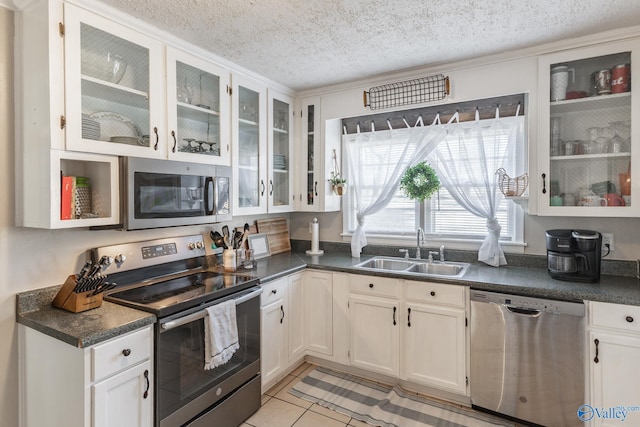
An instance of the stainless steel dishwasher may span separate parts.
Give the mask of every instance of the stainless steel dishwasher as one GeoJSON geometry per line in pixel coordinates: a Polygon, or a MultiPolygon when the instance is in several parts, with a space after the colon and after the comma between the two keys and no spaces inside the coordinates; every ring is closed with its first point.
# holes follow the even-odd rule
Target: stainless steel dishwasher
{"type": "Polygon", "coordinates": [[[584,426],[577,416],[578,407],[584,403],[584,304],[580,302],[555,301],[475,290],[471,290],[471,340],[470,389],[472,406],[545,426],[584,426]]]}

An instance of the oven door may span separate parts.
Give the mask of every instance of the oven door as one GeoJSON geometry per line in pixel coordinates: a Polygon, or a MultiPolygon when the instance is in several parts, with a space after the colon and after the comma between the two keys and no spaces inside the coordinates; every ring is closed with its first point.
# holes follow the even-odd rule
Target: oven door
{"type": "MultiPolygon", "coordinates": [[[[204,306],[165,318],[160,319],[156,334],[156,385],[156,425],[163,427],[183,426],[203,414],[210,413],[213,407],[233,395],[233,399],[244,402],[236,411],[242,411],[248,402],[260,402],[260,391],[254,387],[242,387],[252,380],[259,380],[260,354],[260,320],[259,297],[263,289],[254,287],[204,306]],[[236,300],[236,312],[239,342],[240,347],[228,362],[216,368],[208,370],[204,370],[204,319],[207,313],[206,308],[230,299],[236,300]],[[257,390],[257,396],[241,396],[244,390],[257,390]]],[[[258,408],[253,408],[242,421],[258,408]]]]}

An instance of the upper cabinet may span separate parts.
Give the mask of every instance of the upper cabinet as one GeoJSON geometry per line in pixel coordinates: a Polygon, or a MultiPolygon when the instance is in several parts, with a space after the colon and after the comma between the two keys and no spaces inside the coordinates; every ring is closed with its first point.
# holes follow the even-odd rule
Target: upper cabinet
{"type": "Polygon", "coordinates": [[[66,150],[144,157],[165,158],[167,146],[164,71],[164,45],[158,41],[73,5],[64,4],[65,87],[65,113],[67,130],[66,150]]]}
{"type": "Polygon", "coordinates": [[[322,212],[336,211],[340,210],[340,197],[333,193],[328,180],[336,164],[340,165],[340,120],[327,121],[324,125],[321,119],[321,101],[320,97],[303,98],[298,104],[296,116],[299,120],[298,132],[294,148],[296,152],[296,186],[294,192],[295,209],[299,211],[322,212]]]}
{"type": "Polygon", "coordinates": [[[268,168],[269,174],[268,193],[268,212],[290,212],[293,208],[293,182],[292,171],[293,145],[293,98],[269,90],[268,97],[269,114],[268,129],[268,168]]]}
{"type": "Polygon", "coordinates": [[[233,75],[232,104],[232,148],[233,170],[233,192],[235,200],[233,208],[234,215],[246,215],[263,213],[267,211],[267,104],[266,87],[256,81],[233,75]]]}
{"type": "Polygon", "coordinates": [[[640,215],[640,200],[631,200],[640,197],[640,187],[632,177],[640,174],[640,161],[632,161],[640,147],[640,121],[636,119],[640,106],[639,85],[631,86],[632,81],[640,82],[639,40],[630,40],[544,55],[539,58],[539,173],[538,214],[548,215],[633,217],[640,215]]]}
{"type": "Polygon", "coordinates": [[[169,147],[168,158],[174,160],[205,163],[230,166],[229,116],[230,112],[230,76],[228,71],[181,51],[167,47],[167,98],[169,147]]]}

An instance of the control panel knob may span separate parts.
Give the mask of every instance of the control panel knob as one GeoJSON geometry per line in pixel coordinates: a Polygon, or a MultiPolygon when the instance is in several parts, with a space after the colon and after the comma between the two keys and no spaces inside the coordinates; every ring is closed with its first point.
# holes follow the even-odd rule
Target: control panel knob
{"type": "Polygon", "coordinates": [[[204,245],[202,241],[198,241],[196,244],[196,248],[198,249],[202,249],[204,246],[204,245]]]}
{"type": "Polygon", "coordinates": [[[125,262],[126,260],[126,256],[123,254],[119,254],[115,256],[114,260],[116,264],[121,264],[125,262]]]}
{"type": "Polygon", "coordinates": [[[190,242],[188,245],[188,249],[190,250],[194,250],[196,248],[196,244],[194,242],[190,242]]]}

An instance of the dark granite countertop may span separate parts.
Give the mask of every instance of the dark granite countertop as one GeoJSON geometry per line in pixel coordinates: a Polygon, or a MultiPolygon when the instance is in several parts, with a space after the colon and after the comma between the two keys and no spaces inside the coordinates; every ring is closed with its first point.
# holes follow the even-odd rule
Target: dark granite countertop
{"type": "Polygon", "coordinates": [[[408,274],[375,272],[353,268],[359,263],[373,257],[372,255],[364,255],[360,258],[352,258],[348,253],[326,253],[320,256],[309,256],[303,252],[294,252],[309,268],[358,274],[401,278],[411,280],[440,282],[466,286],[476,289],[543,298],[570,300],[586,300],[633,305],[640,305],[640,280],[634,277],[607,275],[601,275],[600,281],[596,283],[588,283],[568,282],[552,279],[545,269],[539,268],[504,266],[496,268],[477,262],[470,265],[465,275],[461,278],[444,278],[422,277],[408,274]]]}
{"type": "MultiPolygon", "coordinates": [[[[397,273],[386,273],[358,269],[354,266],[374,256],[364,255],[358,259],[345,252],[327,253],[321,256],[309,256],[303,251],[292,251],[258,260],[256,269],[237,272],[259,278],[262,284],[308,268],[337,272],[399,278],[411,280],[440,282],[470,287],[476,289],[536,297],[566,300],[586,300],[633,305],[640,305],[640,280],[635,277],[603,275],[598,283],[586,283],[566,282],[552,279],[544,268],[504,266],[496,268],[472,262],[463,278],[436,278],[397,273]]],[[[79,348],[87,347],[150,324],[157,320],[153,314],[125,307],[105,301],[101,307],[81,313],[72,313],[52,307],[51,302],[60,287],[59,285],[18,294],[16,300],[16,321],[79,348]]]]}
{"type": "Polygon", "coordinates": [[[156,319],[153,314],[104,301],[101,307],[79,313],[73,313],[51,306],[52,302],[61,285],[19,293],[16,297],[16,321],[24,325],[76,347],[83,348],[88,347],[137,329],[155,323],[156,319]]]}

